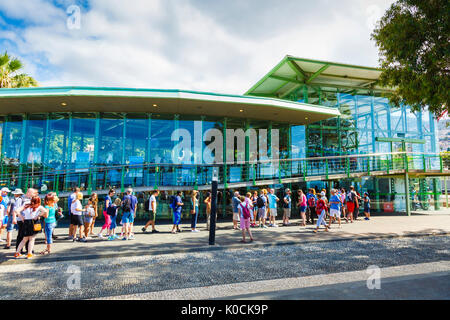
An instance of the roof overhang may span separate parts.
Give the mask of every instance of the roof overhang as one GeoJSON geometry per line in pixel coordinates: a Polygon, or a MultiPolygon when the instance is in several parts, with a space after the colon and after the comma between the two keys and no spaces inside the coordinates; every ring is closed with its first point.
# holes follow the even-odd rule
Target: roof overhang
{"type": "Polygon", "coordinates": [[[393,90],[383,87],[377,84],[383,69],[331,62],[299,58],[288,55],[267,74],[250,89],[245,94],[245,95],[285,98],[297,89],[306,85],[315,88],[319,88],[324,91],[332,91],[336,92],[337,90],[353,92],[360,94],[371,94],[374,92],[389,92],[393,90]]]}
{"type": "Polygon", "coordinates": [[[36,88],[0,89],[0,114],[64,112],[118,112],[137,113],[180,114],[219,117],[230,117],[261,120],[270,120],[293,124],[307,124],[339,116],[338,109],[302,103],[270,98],[221,94],[179,90],[115,88],[71,87],[38,87],[36,88]]]}

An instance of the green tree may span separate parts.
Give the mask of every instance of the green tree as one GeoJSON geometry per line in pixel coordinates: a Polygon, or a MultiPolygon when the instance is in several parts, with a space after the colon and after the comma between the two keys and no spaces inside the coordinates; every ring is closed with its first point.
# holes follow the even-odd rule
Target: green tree
{"type": "Polygon", "coordinates": [[[388,97],[394,105],[406,104],[411,106],[414,112],[428,106],[429,111],[437,115],[449,109],[449,93],[450,83],[449,79],[450,65],[450,26],[449,22],[450,10],[450,2],[446,0],[399,0],[392,4],[378,23],[372,34],[372,38],[379,49],[381,67],[384,69],[380,78],[380,83],[385,86],[393,88],[394,93],[388,97]]]}
{"type": "Polygon", "coordinates": [[[18,73],[23,67],[22,63],[19,59],[9,56],[6,51],[0,55],[0,88],[12,88],[25,87],[38,86],[37,81],[29,75],[22,73],[18,73]]]}

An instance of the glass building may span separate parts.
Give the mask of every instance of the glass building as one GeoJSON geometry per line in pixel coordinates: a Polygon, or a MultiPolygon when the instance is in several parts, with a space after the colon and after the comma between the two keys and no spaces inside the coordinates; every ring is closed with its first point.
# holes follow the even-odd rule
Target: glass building
{"type": "MultiPolygon", "coordinates": [[[[304,59],[287,56],[260,81],[242,96],[175,90],[73,87],[0,89],[1,183],[11,188],[38,188],[42,192],[55,191],[64,199],[74,186],[80,186],[85,193],[97,192],[102,197],[111,187],[122,193],[129,185],[137,191],[142,207],[144,192],[156,189],[162,190],[162,202],[176,190],[188,191],[195,189],[205,192],[210,189],[212,166],[220,168],[220,213],[224,216],[229,214],[230,193],[236,189],[242,192],[272,186],[281,194],[286,186],[292,189],[315,187],[321,188],[357,186],[359,192],[368,191],[379,210],[405,211],[416,206],[426,209],[438,203],[437,176],[447,173],[438,154],[435,118],[427,112],[411,113],[408,106],[392,107],[385,96],[390,90],[376,86],[381,71],[377,69],[304,59]],[[249,132],[253,128],[258,136],[248,135],[241,139],[232,135],[240,130],[249,132]],[[180,142],[185,140],[187,134],[190,148],[185,150],[176,149],[180,142]],[[211,132],[222,133],[221,141],[216,137],[204,138],[211,132]],[[185,134],[182,139],[173,132],[185,134]],[[216,162],[207,161],[215,156],[216,162]],[[232,141],[231,150],[226,146],[232,141]]],[[[163,204],[158,215],[170,217],[170,210],[163,204]]]]}

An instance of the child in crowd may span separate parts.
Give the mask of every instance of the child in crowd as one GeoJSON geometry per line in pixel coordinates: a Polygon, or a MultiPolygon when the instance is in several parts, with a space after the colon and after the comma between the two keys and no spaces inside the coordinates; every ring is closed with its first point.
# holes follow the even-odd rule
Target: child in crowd
{"type": "Polygon", "coordinates": [[[93,202],[91,198],[88,201],[88,203],[85,208],[84,215],[84,232],[86,240],[89,236],[89,233],[91,229],[91,225],[96,214],[95,211],[93,202]]]}
{"type": "Polygon", "coordinates": [[[364,205],[364,213],[366,217],[363,219],[367,220],[370,220],[370,201],[369,194],[366,192],[364,192],[364,199],[363,197],[364,205]]]}

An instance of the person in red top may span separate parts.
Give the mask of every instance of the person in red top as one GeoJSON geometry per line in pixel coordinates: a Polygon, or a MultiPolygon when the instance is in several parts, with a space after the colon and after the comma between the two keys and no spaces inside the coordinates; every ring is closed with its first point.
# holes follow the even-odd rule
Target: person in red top
{"type": "Polygon", "coordinates": [[[327,210],[328,210],[326,201],[323,199],[326,193],[322,191],[321,194],[322,197],[317,201],[316,210],[316,212],[319,218],[318,219],[316,228],[314,229],[314,233],[317,233],[319,228],[322,223],[325,227],[325,231],[329,232],[329,227],[326,223],[325,218],[327,210]]]}

